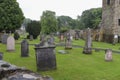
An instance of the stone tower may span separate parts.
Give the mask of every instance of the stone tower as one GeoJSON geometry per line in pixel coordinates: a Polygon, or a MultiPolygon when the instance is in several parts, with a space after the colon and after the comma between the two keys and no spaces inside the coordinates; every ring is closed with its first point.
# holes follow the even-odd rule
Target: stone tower
{"type": "Polygon", "coordinates": [[[102,23],[103,36],[102,40],[106,42],[112,43],[116,40],[113,39],[117,38],[117,41],[115,42],[118,42],[118,36],[120,36],[120,0],[102,0],[102,20],[101,25],[102,23]]]}

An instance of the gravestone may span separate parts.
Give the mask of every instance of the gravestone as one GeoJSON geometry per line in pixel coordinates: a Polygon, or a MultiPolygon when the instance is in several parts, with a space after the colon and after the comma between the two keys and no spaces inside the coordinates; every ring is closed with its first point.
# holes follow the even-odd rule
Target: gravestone
{"type": "Polygon", "coordinates": [[[114,39],[113,37],[114,41],[113,39],[113,44],[114,46],[117,42],[118,44],[118,35],[114,35],[114,39]]]}
{"type": "Polygon", "coordinates": [[[9,36],[7,40],[7,51],[15,51],[15,40],[13,36],[9,36]]]}
{"type": "Polygon", "coordinates": [[[54,45],[54,38],[55,37],[51,36],[47,39],[48,45],[54,45]]]}
{"type": "Polygon", "coordinates": [[[60,35],[60,41],[64,41],[64,34],[62,32],[60,35]]]}
{"type": "Polygon", "coordinates": [[[1,37],[1,41],[3,44],[7,44],[7,38],[10,36],[7,34],[3,34],[1,37]]]}
{"type": "Polygon", "coordinates": [[[45,39],[45,35],[41,35],[40,37],[40,41],[46,40],[45,39]]]}
{"type": "Polygon", "coordinates": [[[43,41],[39,44],[35,45],[36,58],[37,68],[38,71],[45,71],[49,70],[56,69],[56,61],[55,50],[55,46],[53,45],[46,44],[48,43],[44,40],[45,41],[43,41]]]}
{"type": "Polygon", "coordinates": [[[80,38],[79,31],[76,31],[75,34],[75,40],[78,40],[80,38]]]}
{"type": "Polygon", "coordinates": [[[111,49],[107,49],[105,52],[105,61],[112,61],[112,50],[111,49]]]}
{"type": "Polygon", "coordinates": [[[88,31],[86,33],[86,37],[85,46],[83,50],[83,53],[86,54],[91,54],[92,52],[92,46],[91,48],[92,44],[91,34],[91,30],[89,28],[85,31],[88,31]]]}
{"type": "Polygon", "coordinates": [[[21,44],[21,57],[28,57],[29,55],[29,44],[26,39],[22,41],[21,44]]]}
{"type": "Polygon", "coordinates": [[[70,33],[67,33],[66,36],[65,45],[65,49],[72,49],[72,42],[70,37],[70,33]]]}
{"type": "Polygon", "coordinates": [[[3,54],[4,53],[0,52],[0,60],[3,60],[3,54]]]}

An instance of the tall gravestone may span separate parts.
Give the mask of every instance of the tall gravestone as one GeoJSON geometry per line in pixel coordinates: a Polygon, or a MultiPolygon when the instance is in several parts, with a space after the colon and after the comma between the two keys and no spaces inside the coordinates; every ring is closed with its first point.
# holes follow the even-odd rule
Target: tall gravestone
{"type": "Polygon", "coordinates": [[[55,49],[55,45],[49,45],[48,42],[46,42],[45,40],[43,41],[39,44],[35,45],[36,58],[37,68],[38,71],[45,71],[49,70],[56,69],[56,62],[55,49]]]}
{"type": "Polygon", "coordinates": [[[86,31],[86,37],[85,46],[83,50],[83,53],[86,54],[91,54],[92,52],[92,41],[91,34],[91,30],[88,28],[86,31]]]}
{"type": "Polygon", "coordinates": [[[29,55],[29,44],[26,39],[22,41],[21,44],[21,57],[28,57],[29,55]]]}
{"type": "Polygon", "coordinates": [[[7,40],[7,51],[15,51],[15,40],[13,36],[9,36],[7,40]]]}
{"type": "Polygon", "coordinates": [[[7,38],[10,36],[7,34],[3,34],[1,37],[1,41],[3,44],[7,44],[7,38]]]}
{"type": "Polygon", "coordinates": [[[70,37],[71,37],[70,33],[67,33],[66,36],[65,45],[65,49],[72,49],[72,41],[70,37]]]}

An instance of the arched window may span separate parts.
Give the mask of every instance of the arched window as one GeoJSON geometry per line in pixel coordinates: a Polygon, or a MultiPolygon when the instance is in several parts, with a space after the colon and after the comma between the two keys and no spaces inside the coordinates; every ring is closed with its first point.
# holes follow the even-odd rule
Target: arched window
{"type": "Polygon", "coordinates": [[[107,5],[110,5],[110,0],[107,0],[107,5]]]}

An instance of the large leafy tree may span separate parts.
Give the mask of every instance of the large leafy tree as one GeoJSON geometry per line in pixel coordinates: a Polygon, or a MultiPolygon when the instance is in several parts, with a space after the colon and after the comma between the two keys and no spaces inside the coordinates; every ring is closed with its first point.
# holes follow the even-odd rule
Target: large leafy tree
{"type": "Polygon", "coordinates": [[[24,18],[21,8],[20,9],[18,2],[17,4],[16,0],[0,0],[0,32],[4,30],[8,31],[7,32],[11,31],[14,32],[16,28],[17,29],[20,28],[23,20],[24,18]]]}
{"type": "Polygon", "coordinates": [[[102,14],[102,9],[100,8],[94,8],[92,9],[83,11],[82,15],[78,17],[77,21],[78,19],[79,28],[89,28],[87,27],[92,28],[97,28],[100,22],[101,22],[102,14]]]}
{"type": "Polygon", "coordinates": [[[42,31],[41,29],[42,33],[47,34],[49,34],[57,31],[58,27],[57,24],[57,20],[55,14],[55,12],[51,11],[47,11],[49,10],[45,11],[44,11],[41,17],[41,25],[42,31]]]}

